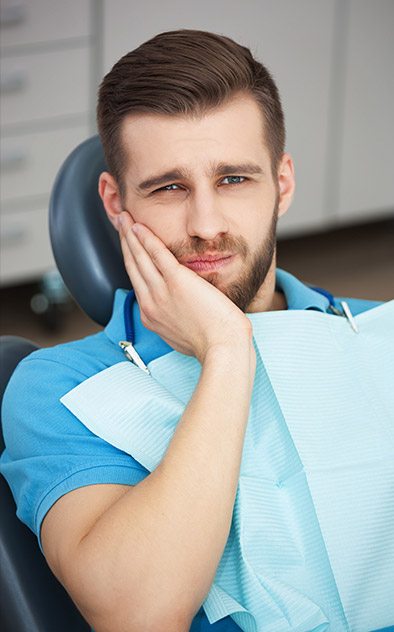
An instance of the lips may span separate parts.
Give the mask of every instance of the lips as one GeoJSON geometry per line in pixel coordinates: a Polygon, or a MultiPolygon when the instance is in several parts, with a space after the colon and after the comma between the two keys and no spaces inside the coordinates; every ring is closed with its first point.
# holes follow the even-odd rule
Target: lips
{"type": "Polygon", "coordinates": [[[204,271],[211,271],[216,270],[225,266],[229,264],[233,259],[235,255],[224,255],[222,253],[214,255],[213,254],[209,255],[208,254],[186,260],[183,264],[189,268],[197,272],[204,271]]]}

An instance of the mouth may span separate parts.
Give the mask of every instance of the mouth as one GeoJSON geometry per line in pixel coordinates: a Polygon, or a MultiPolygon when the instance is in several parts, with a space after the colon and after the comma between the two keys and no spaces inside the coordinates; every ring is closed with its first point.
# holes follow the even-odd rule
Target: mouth
{"type": "Polygon", "coordinates": [[[235,257],[235,255],[225,255],[221,254],[219,255],[201,255],[200,257],[196,257],[192,259],[186,260],[183,264],[187,267],[191,269],[196,272],[210,271],[211,272],[222,268],[230,263],[235,257]]]}

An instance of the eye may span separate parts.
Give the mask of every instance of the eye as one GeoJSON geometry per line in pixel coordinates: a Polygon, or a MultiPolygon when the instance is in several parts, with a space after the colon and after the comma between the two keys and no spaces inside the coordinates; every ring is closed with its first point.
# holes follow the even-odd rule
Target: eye
{"type": "Polygon", "coordinates": [[[224,184],[229,185],[236,184],[240,184],[246,180],[246,178],[242,176],[236,176],[230,175],[232,176],[226,176],[226,177],[222,179],[221,183],[224,184]]]}
{"type": "Polygon", "coordinates": [[[179,185],[173,184],[169,184],[153,191],[153,193],[156,193],[168,191],[176,191],[180,189],[179,185]]]}

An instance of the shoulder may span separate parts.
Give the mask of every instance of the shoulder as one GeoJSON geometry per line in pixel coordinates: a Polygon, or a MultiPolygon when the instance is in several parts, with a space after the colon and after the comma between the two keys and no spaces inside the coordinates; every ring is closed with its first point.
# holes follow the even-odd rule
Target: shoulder
{"type": "Polygon", "coordinates": [[[69,390],[90,377],[119,362],[124,360],[123,352],[118,346],[111,342],[103,331],[85,338],[34,351],[20,361],[10,379],[4,394],[3,406],[7,409],[16,400],[19,406],[24,406],[27,401],[30,407],[32,401],[40,397],[42,401],[46,401],[48,397],[60,397],[69,390]]]}
{"type": "Polygon", "coordinates": [[[369,310],[374,308],[382,304],[382,301],[378,301],[348,297],[335,297],[334,299],[336,308],[340,306],[341,301],[345,301],[349,306],[351,312],[353,316],[355,316],[369,310]]]}
{"type": "MultiPolygon", "coordinates": [[[[9,381],[5,390],[2,406],[2,421],[4,437],[7,449],[15,443],[20,444],[29,441],[33,444],[42,431],[52,433],[56,427],[58,431],[76,425],[71,415],[61,403],[60,398],[85,380],[124,359],[122,350],[110,341],[102,331],[86,338],[48,348],[43,348],[33,352],[19,363],[9,381]]],[[[83,426],[79,423],[77,433],[84,432],[83,426]]]]}
{"type": "Polygon", "coordinates": [[[61,344],[51,347],[38,349],[22,360],[15,371],[14,375],[21,371],[55,374],[69,370],[80,374],[82,379],[86,378],[124,359],[122,350],[108,339],[104,332],[100,332],[82,339],[61,344]]]}
{"type": "Polygon", "coordinates": [[[0,471],[8,482],[17,505],[17,516],[38,535],[41,523],[49,508],[63,495],[79,487],[99,483],[122,484],[136,484],[147,475],[147,471],[129,455],[95,435],[60,402],[61,397],[85,380],[112,365],[124,360],[123,352],[101,332],[85,339],[35,351],[20,362],[13,374],[4,393],[2,409],[2,421],[5,449],[0,458],[0,471]]]}
{"type": "Polygon", "coordinates": [[[82,382],[110,366],[124,359],[122,350],[110,341],[104,333],[100,332],[86,338],[48,348],[41,348],[27,356],[18,364],[7,385],[4,395],[2,409],[2,420],[5,437],[16,416],[23,419],[23,426],[33,423],[37,424],[44,413],[53,420],[65,416],[65,410],[59,400],[63,395],[82,382]]]}

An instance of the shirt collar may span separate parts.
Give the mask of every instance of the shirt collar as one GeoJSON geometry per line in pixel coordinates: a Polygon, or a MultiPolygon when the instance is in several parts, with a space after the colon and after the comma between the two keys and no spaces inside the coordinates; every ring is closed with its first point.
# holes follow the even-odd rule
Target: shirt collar
{"type": "Polygon", "coordinates": [[[124,314],[124,305],[128,290],[124,289],[117,289],[114,296],[113,311],[110,320],[104,330],[105,333],[110,340],[116,344],[122,340],[126,340],[126,334],[124,314]]]}
{"type": "Polygon", "coordinates": [[[327,312],[330,302],[326,296],[304,283],[288,272],[281,269],[277,268],[276,273],[276,289],[280,290],[284,293],[287,303],[288,309],[295,310],[315,310],[323,312],[327,312]]]}
{"type": "MultiPolygon", "coordinates": [[[[329,306],[329,301],[327,297],[302,282],[290,273],[279,268],[276,269],[276,289],[282,291],[285,296],[288,308],[292,310],[314,310],[326,312],[329,306]]],[[[117,289],[115,293],[113,311],[111,318],[104,331],[110,340],[116,344],[121,340],[126,340],[126,334],[124,316],[124,303],[129,290],[117,289]]],[[[145,330],[140,320],[138,307],[135,302],[133,313],[133,319],[135,327],[136,341],[141,336],[144,330],[145,336],[147,335],[147,330],[145,330]]],[[[159,337],[153,332],[149,332],[149,336],[159,337]]]]}

